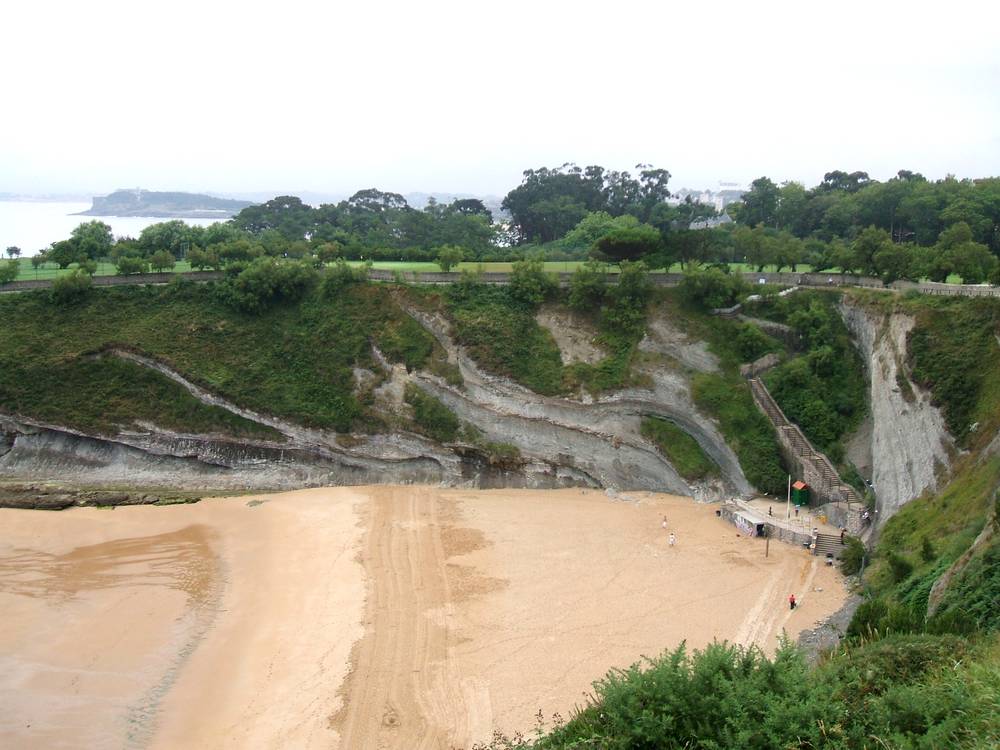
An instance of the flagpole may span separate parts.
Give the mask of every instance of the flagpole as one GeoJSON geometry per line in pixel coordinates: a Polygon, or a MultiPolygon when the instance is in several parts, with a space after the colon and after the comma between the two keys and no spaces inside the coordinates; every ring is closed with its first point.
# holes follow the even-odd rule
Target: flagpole
{"type": "Polygon", "coordinates": [[[786,505],[786,520],[790,520],[790,502],[791,480],[791,476],[789,473],[788,478],[788,485],[786,505]]]}

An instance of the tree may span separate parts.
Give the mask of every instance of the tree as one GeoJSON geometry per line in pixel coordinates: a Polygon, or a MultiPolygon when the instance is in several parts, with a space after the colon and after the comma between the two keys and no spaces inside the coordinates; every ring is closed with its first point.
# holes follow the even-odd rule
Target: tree
{"type": "MultiPolygon", "coordinates": [[[[295,196],[279,196],[263,204],[245,208],[231,220],[235,227],[256,235],[270,229],[278,231],[287,239],[304,239],[315,224],[316,210],[295,196]]],[[[220,241],[220,237],[211,240],[206,237],[206,242],[220,241]]],[[[232,241],[238,238],[221,238],[221,241],[232,241]]]]}
{"type": "Polygon", "coordinates": [[[683,229],[671,232],[667,235],[668,255],[671,260],[675,259],[680,262],[683,268],[687,268],[692,265],[696,266],[707,261],[710,248],[710,236],[705,230],[697,230],[683,229]]]}
{"type": "Polygon", "coordinates": [[[493,217],[492,213],[484,204],[480,199],[457,199],[448,207],[450,211],[467,216],[479,216],[485,219],[489,224],[493,224],[493,217]]]}
{"type": "Polygon", "coordinates": [[[114,243],[114,239],[111,227],[107,224],[96,220],[79,224],[72,232],[70,239],[75,246],[77,253],[81,256],[93,260],[108,257],[114,243]]]}
{"type": "Polygon", "coordinates": [[[863,230],[851,245],[853,260],[852,266],[867,274],[872,274],[876,272],[874,258],[877,253],[886,249],[892,242],[888,231],[871,226],[863,230]]]}
{"type": "Polygon", "coordinates": [[[752,229],[746,226],[737,227],[732,234],[733,241],[735,250],[744,261],[755,268],[758,272],[762,272],[768,261],[764,230],[762,225],[758,225],[752,229]]]}
{"type": "Polygon", "coordinates": [[[319,261],[324,264],[330,263],[336,260],[341,255],[342,247],[339,242],[324,242],[317,247],[316,251],[316,255],[319,261]]]}
{"type": "Polygon", "coordinates": [[[81,255],[76,243],[70,239],[53,242],[49,250],[46,254],[47,259],[57,264],[60,269],[66,268],[80,259],[81,255]]]}
{"type": "Polygon", "coordinates": [[[885,285],[889,285],[899,279],[909,279],[914,278],[916,269],[915,262],[915,257],[912,245],[889,243],[880,247],[873,256],[874,269],[885,285]]]}
{"type": "Polygon", "coordinates": [[[952,268],[962,279],[963,283],[972,284],[982,283],[992,277],[998,263],[997,259],[985,245],[970,241],[955,245],[947,253],[952,268]]]}
{"type": "Polygon", "coordinates": [[[805,216],[805,209],[808,199],[807,193],[803,185],[797,182],[785,182],[779,190],[777,212],[777,225],[782,228],[800,237],[807,233],[804,222],[805,216]]]}
{"type": "Polygon", "coordinates": [[[175,259],[173,254],[167,250],[158,250],[150,257],[149,262],[151,267],[154,271],[163,272],[175,268],[175,259]]]}
{"type": "Polygon", "coordinates": [[[451,245],[445,245],[440,248],[437,253],[436,262],[443,272],[447,273],[464,260],[465,252],[463,248],[451,245]]]}
{"type": "Polygon", "coordinates": [[[49,259],[48,255],[44,252],[40,252],[31,257],[31,262],[33,269],[35,269],[37,276],[37,270],[45,264],[49,259]]]}
{"type": "Polygon", "coordinates": [[[116,262],[116,270],[119,275],[125,275],[145,273],[148,269],[148,262],[143,258],[132,255],[121,255],[116,262]]]}
{"type": "Polygon", "coordinates": [[[660,234],[654,227],[644,224],[630,227],[617,227],[600,238],[594,245],[594,250],[598,255],[617,263],[636,260],[646,255],[656,252],[662,246],[662,239],[660,234]]]}
{"type": "Polygon", "coordinates": [[[179,219],[150,225],[143,229],[138,240],[138,246],[146,255],[150,255],[159,250],[169,251],[177,259],[184,257],[194,243],[192,228],[179,219]]]}
{"type": "Polygon", "coordinates": [[[16,246],[8,246],[5,252],[10,259],[16,258],[20,256],[22,252],[20,248],[16,246]]]}
{"type": "Polygon", "coordinates": [[[760,177],[753,181],[749,191],[742,196],[742,207],[740,211],[741,222],[751,226],[758,224],[766,226],[776,226],[778,218],[778,210],[780,195],[779,187],[767,177],[760,177]]]}

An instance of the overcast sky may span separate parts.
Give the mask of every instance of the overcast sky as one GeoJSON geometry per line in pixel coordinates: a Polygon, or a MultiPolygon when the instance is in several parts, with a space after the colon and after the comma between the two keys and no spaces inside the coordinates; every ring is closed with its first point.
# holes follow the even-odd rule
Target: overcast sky
{"type": "Polygon", "coordinates": [[[0,118],[0,191],[105,193],[119,187],[226,192],[248,191],[345,193],[371,186],[400,192],[433,191],[502,195],[519,182],[523,169],[572,161],[629,170],[640,160],[670,170],[672,187],[714,187],[719,180],[747,182],[762,174],[814,184],[830,169],[863,170],[882,180],[904,167],[932,177],[1000,175],[1000,2],[959,0],[944,3],[823,0],[816,2],[551,2],[547,0],[363,2],[173,0],[168,3],[36,0],[5,4],[0,41],[3,114],[0,118]]]}

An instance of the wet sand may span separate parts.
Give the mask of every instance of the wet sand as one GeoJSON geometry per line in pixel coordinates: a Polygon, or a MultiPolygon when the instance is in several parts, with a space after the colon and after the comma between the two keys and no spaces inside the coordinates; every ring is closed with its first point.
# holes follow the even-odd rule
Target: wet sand
{"type": "Polygon", "coordinates": [[[58,513],[0,510],[0,746],[26,748],[92,747],[217,748],[459,748],[487,738],[493,728],[531,730],[536,712],[567,714],[602,674],[686,641],[692,648],[723,638],[773,649],[783,629],[793,636],[839,608],[846,595],[838,574],[798,548],[773,542],[766,560],[763,541],[742,537],[714,515],[714,508],[685,499],[637,492],[619,500],[592,491],[468,491],[421,487],[323,488],[251,498],[214,499],[187,506],[72,510],[58,513]],[[678,541],[672,549],[660,524],[664,514],[678,541]],[[794,591],[802,606],[790,613],[785,600],[794,591]]]}

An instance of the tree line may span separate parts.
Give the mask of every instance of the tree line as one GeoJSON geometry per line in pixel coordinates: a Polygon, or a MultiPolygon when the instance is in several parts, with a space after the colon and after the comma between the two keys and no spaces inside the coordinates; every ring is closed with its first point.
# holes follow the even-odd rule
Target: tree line
{"type": "MultiPolygon", "coordinates": [[[[568,164],[525,170],[521,183],[508,193],[496,218],[480,199],[468,198],[413,208],[401,194],[367,188],[338,203],[313,207],[290,195],[246,208],[230,220],[202,228],[171,220],[146,227],[137,238],[113,238],[110,226],[99,221],[87,222],[31,260],[37,266],[47,262],[91,272],[97,260],[109,259],[121,274],[169,270],[182,258],[196,269],[218,269],[264,257],[300,259],[319,265],[342,259],[436,261],[446,271],[463,261],[513,261],[530,257],[559,260],[643,261],[651,270],[679,264],[685,269],[740,263],[759,270],[767,268],[857,273],[881,277],[887,283],[900,279],[943,281],[955,274],[968,283],[1000,282],[1000,179],[957,180],[951,176],[934,182],[905,169],[886,182],[874,181],[864,172],[831,171],[811,190],[794,181],[778,185],[766,176],[756,179],[740,201],[727,207],[725,216],[710,229],[691,229],[694,222],[717,215],[713,207],[690,200],[672,201],[667,170],[639,163],[635,173],[568,164]]],[[[0,281],[16,275],[15,262],[0,269],[0,281]]]]}

